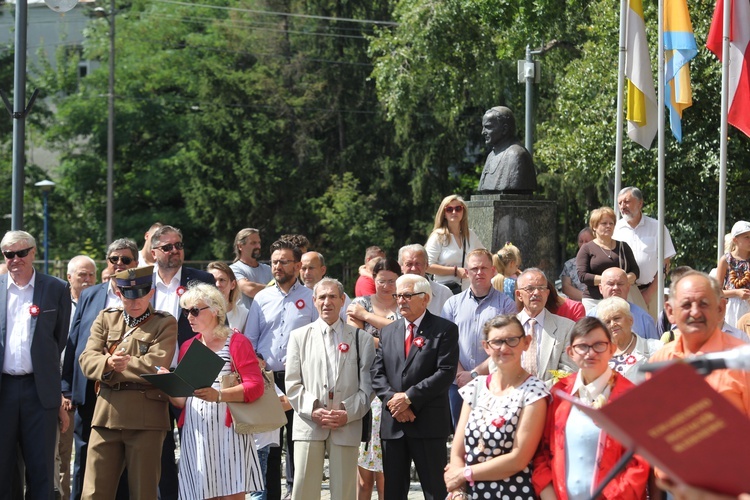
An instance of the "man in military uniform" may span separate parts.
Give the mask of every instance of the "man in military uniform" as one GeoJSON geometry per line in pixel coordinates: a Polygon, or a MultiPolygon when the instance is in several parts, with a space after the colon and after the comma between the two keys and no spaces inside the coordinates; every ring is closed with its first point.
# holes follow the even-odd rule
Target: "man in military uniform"
{"type": "Polygon", "coordinates": [[[122,299],[123,307],[104,309],[94,321],[86,347],[79,359],[82,371],[86,377],[99,383],[99,391],[93,417],[82,499],[114,499],[118,480],[123,468],[127,466],[130,497],[134,499],[156,499],[160,475],[162,442],[169,428],[168,396],[144,381],[139,375],[156,372],[158,366],[169,366],[175,352],[177,341],[177,322],[170,314],[153,310],[150,302],[153,295],[153,266],[130,269],[115,274],[117,295],[122,299]]]}

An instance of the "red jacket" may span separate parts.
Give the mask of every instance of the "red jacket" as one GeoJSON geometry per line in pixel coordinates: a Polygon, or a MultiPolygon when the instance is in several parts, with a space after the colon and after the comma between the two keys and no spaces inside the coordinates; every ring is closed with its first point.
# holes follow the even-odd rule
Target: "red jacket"
{"type": "MultiPolygon", "coordinates": [[[[260,371],[258,360],[251,342],[241,332],[235,331],[231,336],[229,345],[230,357],[235,370],[239,372],[244,392],[244,402],[250,402],[254,401],[262,396],[264,392],[264,381],[260,371]]],[[[202,337],[202,334],[199,334],[184,342],[180,349],[178,360],[182,359],[193,341],[202,337]]],[[[228,428],[232,423],[231,414],[227,406],[225,424],[228,428]]],[[[183,410],[179,417],[178,424],[179,428],[183,425],[185,412],[183,410]]]]}
{"type": "MultiPolygon", "coordinates": [[[[565,428],[572,406],[569,402],[553,395],[553,401],[549,408],[543,437],[533,461],[532,481],[538,495],[551,482],[558,500],[568,500],[565,482],[566,477],[565,428]]],[[[635,455],[627,467],[608,484],[603,493],[604,499],[631,500],[640,500],[645,498],[650,465],[640,455],[635,455]]],[[[602,431],[599,438],[596,461],[595,486],[599,484],[627,450],[610,436],[602,431]]],[[[634,386],[629,380],[615,373],[615,382],[610,395],[610,400],[614,400],[634,386]]],[[[571,395],[576,378],[574,374],[558,381],[553,387],[571,395]]]]}

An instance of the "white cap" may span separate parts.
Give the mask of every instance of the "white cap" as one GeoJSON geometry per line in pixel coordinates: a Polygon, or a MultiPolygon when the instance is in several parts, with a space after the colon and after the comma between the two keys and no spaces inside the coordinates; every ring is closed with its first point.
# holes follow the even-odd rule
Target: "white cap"
{"type": "Polygon", "coordinates": [[[735,237],[739,235],[750,231],[750,222],[744,221],[738,221],[733,225],[731,233],[732,237],[735,237]]]}

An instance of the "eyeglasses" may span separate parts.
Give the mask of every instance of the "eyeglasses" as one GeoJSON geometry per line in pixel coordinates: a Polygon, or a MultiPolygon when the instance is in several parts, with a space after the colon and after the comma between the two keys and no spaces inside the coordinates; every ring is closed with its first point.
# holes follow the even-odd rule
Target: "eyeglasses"
{"type": "Polygon", "coordinates": [[[586,355],[591,348],[596,353],[604,353],[608,348],[611,342],[607,341],[600,341],[602,342],[597,342],[591,345],[581,343],[570,346],[580,355],[586,355]]]}
{"type": "Polygon", "coordinates": [[[548,290],[547,286],[529,286],[522,288],[518,289],[526,293],[531,294],[535,291],[540,292],[546,291],[548,290]]]}
{"type": "Polygon", "coordinates": [[[28,248],[16,251],[2,251],[3,255],[9,260],[10,260],[14,259],[17,255],[19,258],[25,258],[34,247],[30,247],[28,248]]]}
{"type": "Polygon", "coordinates": [[[525,335],[521,335],[516,337],[510,337],[503,339],[494,339],[485,341],[492,349],[497,350],[501,348],[503,344],[507,344],[511,348],[517,347],[520,343],[521,339],[525,337],[525,335]]]}
{"type": "Polygon", "coordinates": [[[123,256],[110,256],[107,260],[114,265],[116,265],[120,262],[121,262],[125,265],[130,265],[133,260],[131,257],[123,256]]]}
{"type": "Polygon", "coordinates": [[[448,213],[461,213],[463,210],[463,206],[459,205],[460,206],[455,206],[453,207],[449,206],[445,208],[445,212],[448,213]]]}
{"type": "Polygon", "coordinates": [[[396,280],[392,280],[394,279],[390,280],[375,280],[375,283],[381,286],[392,285],[396,284],[396,280]]]}
{"type": "Polygon", "coordinates": [[[209,308],[209,306],[204,306],[206,307],[197,308],[199,307],[193,307],[188,309],[184,309],[183,308],[182,313],[185,317],[189,317],[191,315],[197,317],[200,313],[201,311],[209,308]]]}
{"type": "Polygon", "coordinates": [[[409,301],[415,296],[420,295],[426,293],[424,292],[418,292],[414,293],[392,294],[392,297],[396,300],[403,299],[409,301]]]}
{"type": "Polygon", "coordinates": [[[183,242],[177,242],[173,244],[172,243],[163,245],[158,247],[154,247],[154,248],[162,250],[164,253],[168,253],[175,249],[179,251],[183,250],[184,246],[183,242]]]}
{"type": "Polygon", "coordinates": [[[290,264],[295,262],[296,261],[285,259],[282,259],[278,260],[272,260],[271,263],[272,267],[275,266],[286,266],[290,264]]]}

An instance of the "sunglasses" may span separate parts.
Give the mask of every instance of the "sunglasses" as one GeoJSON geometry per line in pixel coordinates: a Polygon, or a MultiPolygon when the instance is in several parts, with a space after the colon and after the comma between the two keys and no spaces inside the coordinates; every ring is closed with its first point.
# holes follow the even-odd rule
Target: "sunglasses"
{"type": "Polygon", "coordinates": [[[4,251],[2,252],[5,257],[9,260],[10,260],[14,259],[17,255],[19,258],[25,258],[34,247],[30,247],[28,248],[16,251],[4,251]]]}
{"type": "Polygon", "coordinates": [[[203,306],[205,307],[197,308],[199,307],[194,307],[187,309],[182,309],[182,313],[185,317],[189,317],[191,315],[195,317],[199,316],[199,315],[201,311],[209,308],[209,306],[203,306]]]}
{"type": "Polygon", "coordinates": [[[170,252],[174,249],[180,251],[184,249],[184,245],[181,241],[173,244],[166,244],[155,248],[162,250],[162,252],[166,253],[170,252]]]}
{"type": "Polygon", "coordinates": [[[459,205],[454,207],[449,206],[445,208],[445,212],[448,213],[460,213],[463,211],[463,207],[459,205]]]}
{"type": "Polygon", "coordinates": [[[120,262],[121,262],[125,265],[130,265],[133,260],[131,257],[123,256],[110,256],[107,260],[114,265],[116,265],[120,262]]]}

